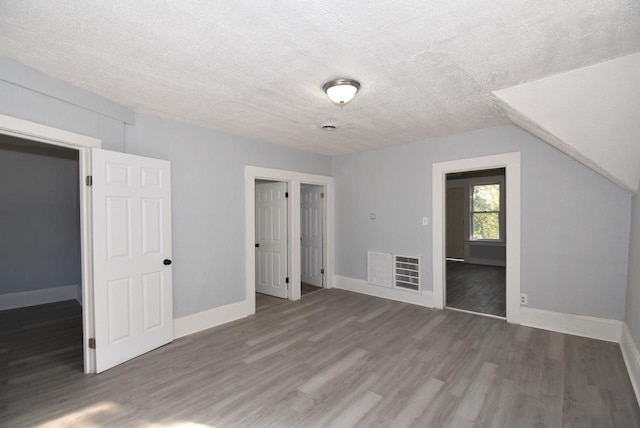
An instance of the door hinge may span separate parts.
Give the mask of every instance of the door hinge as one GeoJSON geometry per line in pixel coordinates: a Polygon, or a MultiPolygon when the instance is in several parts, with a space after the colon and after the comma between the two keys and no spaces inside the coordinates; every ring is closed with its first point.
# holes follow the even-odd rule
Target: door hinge
{"type": "Polygon", "coordinates": [[[324,198],[325,197],[325,193],[323,191],[320,195],[321,198],[324,198]]]}
{"type": "Polygon", "coordinates": [[[324,274],[325,273],[325,269],[322,267],[320,271],[321,274],[324,274]]]}
{"type": "Polygon", "coordinates": [[[86,186],[92,186],[92,181],[93,183],[92,176],[90,175],[88,176],[86,176],[86,186]]]}
{"type": "Polygon", "coordinates": [[[89,338],[88,343],[89,348],[92,349],[96,349],[96,342],[95,338],[89,338]]]}
{"type": "Polygon", "coordinates": [[[285,192],[285,198],[288,198],[289,197],[289,193],[287,192],[285,192]]]}

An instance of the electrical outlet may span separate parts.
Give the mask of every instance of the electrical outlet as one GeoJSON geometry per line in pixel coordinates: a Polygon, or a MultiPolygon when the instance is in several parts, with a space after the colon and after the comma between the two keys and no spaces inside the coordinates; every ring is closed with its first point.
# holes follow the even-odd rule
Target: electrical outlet
{"type": "Polygon", "coordinates": [[[425,226],[429,225],[429,218],[427,217],[422,217],[422,225],[425,226]]]}
{"type": "Polygon", "coordinates": [[[528,295],[526,294],[521,294],[521,298],[520,301],[521,305],[527,306],[528,304],[528,295]]]}

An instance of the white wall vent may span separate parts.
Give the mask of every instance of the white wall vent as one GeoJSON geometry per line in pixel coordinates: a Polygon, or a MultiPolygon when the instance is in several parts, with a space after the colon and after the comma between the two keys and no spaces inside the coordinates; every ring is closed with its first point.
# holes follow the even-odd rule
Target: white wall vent
{"type": "Polygon", "coordinates": [[[421,257],[406,255],[368,251],[368,282],[372,284],[412,291],[420,292],[421,286],[421,257]]]}
{"type": "Polygon", "coordinates": [[[393,263],[393,254],[368,251],[367,257],[368,259],[368,282],[375,285],[379,285],[389,287],[393,287],[393,278],[394,272],[393,263]]]}
{"type": "Polygon", "coordinates": [[[421,258],[418,256],[398,255],[394,255],[394,287],[419,292],[421,287],[421,258]]]}

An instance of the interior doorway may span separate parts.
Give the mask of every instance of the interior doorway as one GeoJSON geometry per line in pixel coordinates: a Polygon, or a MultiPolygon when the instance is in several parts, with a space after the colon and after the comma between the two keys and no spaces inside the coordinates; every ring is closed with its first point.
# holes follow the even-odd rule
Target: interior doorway
{"type": "Polygon", "coordinates": [[[504,318],[506,317],[506,190],[505,168],[487,169],[451,172],[446,175],[446,211],[445,215],[446,235],[446,307],[461,310],[504,318]]]}
{"type": "Polygon", "coordinates": [[[0,245],[0,334],[4,339],[12,379],[43,370],[62,372],[83,372],[83,324],[80,189],[80,155],[77,149],[56,146],[0,133],[0,228],[3,234],[0,245]]]}
{"type": "Polygon", "coordinates": [[[521,248],[521,154],[516,152],[432,163],[432,194],[431,192],[433,215],[432,246],[433,290],[432,299],[434,308],[441,309],[446,308],[446,206],[447,174],[467,171],[505,168],[505,182],[509,184],[504,188],[506,216],[504,222],[506,253],[506,319],[508,323],[520,324],[522,315],[521,306],[520,284],[521,248]]]}
{"type": "Polygon", "coordinates": [[[300,189],[300,199],[301,219],[300,231],[301,253],[301,295],[304,296],[320,290],[324,287],[324,232],[325,228],[324,221],[324,196],[325,198],[324,186],[302,183],[300,189]]]}
{"type": "MultiPolygon", "coordinates": [[[[71,149],[77,152],[76,186],[79,205],[81,279],[74,293],[82,303],[82,349],[84,373],[97,373],[149,351],[172,340],[171,236],[170,162],[104,150],[99,139],[0,114],[0,135],[17,138],[20,144],[43,143],[52,150],[59,148],[71,149]]],[[[47,272],[54,271],[59,267],[53,264],[47,272]]],[[[10,184],[17,184],[14,178],[10,178],[10,184]]],[[[49,206],[41,206],[45,213],[49,206]]],[[[46,183],[36,182],[44,188],[46,183]]]]}
{"type": "Polygon", "coordinates": [[[245,166],[245,299],[242,303],[243,313],[250,315],[260,309],[261,302],[255,297],[265,296],[271,299],[281,299],[256,293],[256,280],[258,264],[256,260],[256,184],[262,182],[277,182],[286,183],[288,195],[287,214],[288,273],[289,284],[287,299],[294,301],[301,299],[301,245],[300,218],[301,212],[300,191],[302,183],[322,186],[325,194],[323,205],[323,253],[324,269],[323,288],[329,288],[333,287],[334,267],[334,188],[333,177],[283,170],[251,166],[245,166]]]}

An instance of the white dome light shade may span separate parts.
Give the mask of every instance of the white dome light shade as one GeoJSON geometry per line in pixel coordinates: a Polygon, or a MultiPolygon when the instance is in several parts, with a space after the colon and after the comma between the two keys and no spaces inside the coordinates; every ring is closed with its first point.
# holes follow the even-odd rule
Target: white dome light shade
{"type": "Polygon", "coordinates": [[[333,81],[328,82],[323,85],[323,89],[327,94],[331,101],[339,105],[343,105],[346,104],[352,100],[360,88],[359,82],[349,79],[338,79],[333,81]]]}

